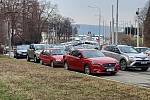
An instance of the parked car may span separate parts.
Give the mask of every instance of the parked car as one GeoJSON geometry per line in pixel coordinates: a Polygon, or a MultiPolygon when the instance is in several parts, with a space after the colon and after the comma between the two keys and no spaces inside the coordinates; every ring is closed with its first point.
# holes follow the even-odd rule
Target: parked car
{"type": "Polygon", "coordinates": [[[52,67],[59,66],[63,66],[63,56],[65,52],[63,49],[55,48],[49,48],[51,49],[46,49],[42,51],[39,57],[40,59],[40,63],[43,64],[50,65],[52,67]]]}
{"type": "Polygon", "coordinates": [[[146,47],[135,47],[136,50],[140,53],[146,53],[147,50],[150,50],[150,48],[146,47]]]}
{"type": "Polygon", "coordinates": [[[14,50],[14,58],[18,59],[19,58],[26,58],[27,56],[27,49],[29,49],[29,45],[20,45],[16,46],[16,48],[14,50]]]}
{"type": "Polygon", "coordinates": [[[46,44],[32,44],[28,47],[30,48],[27,50],[27,61],[31,61],[29,60],[33,59],[35,63],[39,63],[40,61],[39,56],[43,49],[44,51],[45,48],[49,48],[50,47],[46,44]]]}
{"type": "Polygon", "coordinates": [[[150,63],[150,61],[148,57],[145,55],[147,54],[139,53],[131,46],[123,45],[108,45],[104,47],[102,51],[106,56],[114,58],[118,60],[120,64],[121,68],[121,70],[126,70],[132,68],[132,69],[139,68],[143,71],[147,71],[149,67],[150,63]]]}
{"type": "Polygon", "coordinates": [[[103,73],[112,74],[116,74],[118,71],[120,67],[117,60],[109,57],[107,57],[100,51],[93,49],[76,49],[69,53],[71,54],[64,55],[64,67],[66,70],[70,69],[80,71],[85,73],[86,74],[96,74],[96,73],[98,74],[103,73]]]}

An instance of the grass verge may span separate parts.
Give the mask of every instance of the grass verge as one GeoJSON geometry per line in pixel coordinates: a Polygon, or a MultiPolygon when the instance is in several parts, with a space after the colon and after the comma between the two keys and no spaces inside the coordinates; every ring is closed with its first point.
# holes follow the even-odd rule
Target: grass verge
{"type": "MultiPolygon", "coordinates": [[[[5,83],[3,90],[7,90],[6,94],[4,94],[4,96],[9,98],[10,97],[9,93],[13,93],[11,94],[18,96],[18,100],[22,100],[26,99],[33,100],[150,100],[150,89],[145,89],[137,87],[130,85],[121,84],[116,82],[108,81],[105,80],[92,77],[86,76],[69,71],[64,70],[61,68],[52,68],[28,62],[25,61],[27,60],[20,60],[4,58],[0,58],[0,83],[5,83]]],[[[0,93],[0,97],[3,96],[0,93]]]]}

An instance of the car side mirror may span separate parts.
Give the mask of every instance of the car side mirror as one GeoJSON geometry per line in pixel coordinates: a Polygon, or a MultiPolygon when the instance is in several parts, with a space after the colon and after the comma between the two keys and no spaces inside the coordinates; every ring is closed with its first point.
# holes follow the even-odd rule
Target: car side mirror
{"type": "Polygon", "coordinates": [[[83,58],[83,56],[81,54],[77,57],[82,58],[83,58]]]}
{"type": "Polygon", "coordinates": [[[121,54],[119,50],[118,49],[114,49],[114,52],[120,54],[121,54]]]}
{"type": "Polygon", "coordinates": [[[120,51],[116,50],[115,53],[121,54],[120,51]]]}

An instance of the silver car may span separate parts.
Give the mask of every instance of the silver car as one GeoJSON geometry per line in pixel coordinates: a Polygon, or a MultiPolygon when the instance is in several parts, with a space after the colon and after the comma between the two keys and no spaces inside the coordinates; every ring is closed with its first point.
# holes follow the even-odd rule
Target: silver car
{"type": "Polygon", "coordinates": [[[117,59],[119,61],[121,68],[121,70],[126,70],[130,68],[141,68],[142,71],[147,71],[149,67],[150,63],[150,59],[148,58],[146,54],[140,53],[137,52],[132,46],[122,45],[107,45],[109,46],[105,46],[102,50],[103,53],[107,56],[117,59]]]}

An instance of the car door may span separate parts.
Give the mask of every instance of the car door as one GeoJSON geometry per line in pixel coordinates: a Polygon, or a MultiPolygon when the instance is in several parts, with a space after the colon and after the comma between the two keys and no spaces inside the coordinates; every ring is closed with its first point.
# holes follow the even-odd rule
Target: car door
{"type": "Polygon", "coordinates": [[[74,69],[74,63],[75,65],[74,60],[75,50],[74,50],[68,55],[67,56],[67,62],[70,68],[73,69],[74,69]]]}
{"type": "Polygon", "coordinates": [[[51,60],[51,55],[50,50],[45,50],[45,60],[46,64],[50,64],[50,62],[52,59],[51,60]]]}
{"type": "Polygon", "coordinates": [[[114,47],[113,50],[113,58],[117,59],[119,62],[121,57],[122,57],[121,54],[120,49],[119,51],[118,47],[114,47]]]}
{"type": "Polygon", "coordinates": [[[72,66],[75,70],[82,71],[82,61],[80,57],[78,56],[81,55],[80,51],[76,50],[75,50],[72,57],[73,58],[72,65],[72,66]]]}
{"type": "Polygon", "coordinates": [[[31,58],[35,59],[34,58],[35,46],[33,45],[31,45],[29,55],[30,53],[30,58],[31,58]]]}
{"type": "Polygon", "coordinates": [[[105,56],[106,56],[114,58],[114,54],[113,50],[114,46],[106,46],[102,51],[103,54],[104,52],[105,56]]]}
{"type": "Polygon", "coordinates": [[[46,54],[44,49],[40,56],[40,60],[41,59],[43,63],[46,63],[46,54]]]}

